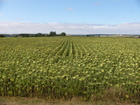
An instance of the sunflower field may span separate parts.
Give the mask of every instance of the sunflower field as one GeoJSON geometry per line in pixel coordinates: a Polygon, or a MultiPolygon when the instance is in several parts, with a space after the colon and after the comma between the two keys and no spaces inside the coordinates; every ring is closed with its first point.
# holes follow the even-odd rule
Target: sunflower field
{"type": "Polygon", "coordinates": [[[56,37],[20,38],[0,38],[0,96],[7,96],[34,97],[42,97],[60,99],[71,99],[74,97],[80,97],[84,100],[89,100],[94,98],[109,97],[117,97],[120,99],[140,99],[140,38],[106,38],[84,37],[71,37],[56,37]]]}

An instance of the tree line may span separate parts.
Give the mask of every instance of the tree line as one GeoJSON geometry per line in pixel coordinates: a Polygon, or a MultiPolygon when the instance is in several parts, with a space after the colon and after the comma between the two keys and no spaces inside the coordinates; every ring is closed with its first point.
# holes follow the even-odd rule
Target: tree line
{"type": "Polygon", "coordinates": [[[60,36],[66,36],[66,34],[67,33],[63,32],[59,34],[58,34],[54,31],[52,31],[48,34],[44,33],[46,34],[42,33],[31,34],[29,33],[24,33],[11,35],[7,34],[0,34],[0,37],[47,37],[60,36]]]}
{"type": "Polygon", "coordinates": [[[56,32],[52,31],[48,34],[39,33],[35,34],[22,33],[15,36],[16,37],[46,37],[59,36],[66,36],[66,34],[67,33],[63,32],[59,34],[56,34],[56,32]]]}
{"type": "Polygon", "coordinates": [[[4,37],[4,35],[0,34],[0,37],[4,37]]]}

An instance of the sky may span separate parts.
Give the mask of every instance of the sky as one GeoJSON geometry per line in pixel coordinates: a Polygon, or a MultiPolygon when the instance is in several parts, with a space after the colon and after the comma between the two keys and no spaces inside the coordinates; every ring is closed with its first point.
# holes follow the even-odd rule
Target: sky
{"type": "Polygon", "coordinates": [[[56,31],[56,33],[66,32],[68,34],[140,34],[140,0],[0,0],[0,33],[10,34],[25,33],[48,33],[51,31],[56,31]]]}

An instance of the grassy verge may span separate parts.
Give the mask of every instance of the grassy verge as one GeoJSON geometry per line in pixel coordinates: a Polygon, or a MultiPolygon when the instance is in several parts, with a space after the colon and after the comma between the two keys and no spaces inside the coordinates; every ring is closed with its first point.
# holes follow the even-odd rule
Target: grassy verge
{"type": "Polygon", "coordinates": [[[94,100],[90,101],[80,101],[79,99],[75,98],[74,98],[71,100],[48,100],[35,98],[31,98],[15,97],[0,97],[0,105],[139,105],[138,103],[126,102],[113,102],[108,100],[104,101],[94,101],[96,100],[92,101],[94,100]]]}

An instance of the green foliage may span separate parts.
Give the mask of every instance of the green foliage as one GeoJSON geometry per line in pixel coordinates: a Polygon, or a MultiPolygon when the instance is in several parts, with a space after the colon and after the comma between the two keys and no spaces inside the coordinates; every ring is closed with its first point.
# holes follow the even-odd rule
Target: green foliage
{"type": "Polygon", "coordinates": [[[62,36],[66,36],[66,34],[67,33],[63,32],[59,35],[62,36]]]}
{"type": "Polygon", "coordinates": [[[123,38],[105,38],[83,37],[50,37],[46,38],[1,38],[0,41],[0,96],[12,96],[37,97],[41,96],[49,98],[70,99],[75,96],[80,97],[84,100],[88,100],[94,97],[103,97],[103,94],[111,94],[112,97],[118,97],[121,99],[130,99],[134,100],[136,99],[140,99],[140,51],[139,47],[140,43],[139,39],[123,38]]]}
{"type": "Polygon", "coordinates": [[[0,37],[4,37],[4,35],[0,34],[0,37]]]}
{"type": "Polygon", "coordinates": [[[56,36],[56,32],[51,31],[49,34],[49,36],[56,36]]]}
{"type": "Polygon", "coordinates": [[[47,35],[40,33],[38,33],[32,36],[37,37],[43,37],[47,35]]]}

